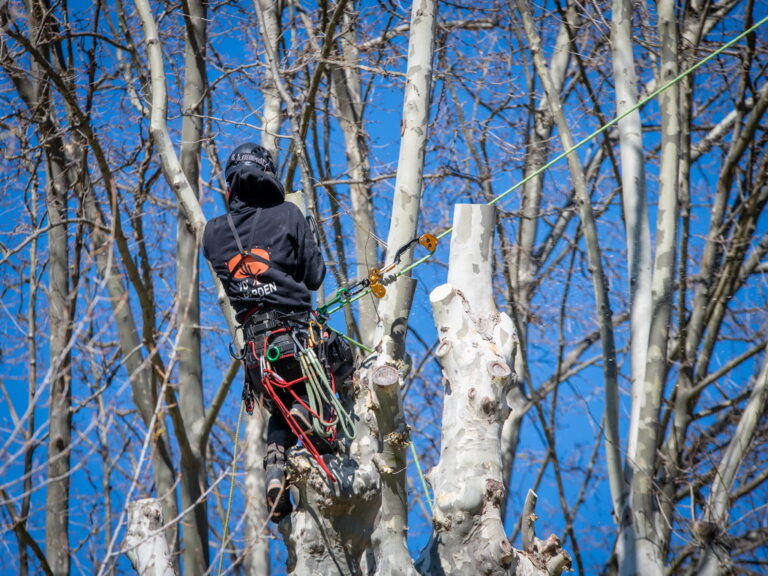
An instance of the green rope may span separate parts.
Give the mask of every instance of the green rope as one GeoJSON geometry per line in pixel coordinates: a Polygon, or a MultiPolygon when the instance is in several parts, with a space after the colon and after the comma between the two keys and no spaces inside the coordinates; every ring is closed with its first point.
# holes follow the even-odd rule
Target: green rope
{"type": "Polygon", "coordinates": [[[218,576],[221,576],[228,532],[228,525],[230,520],[232,504],[233,500],[235,483],[235,477],[237,461],[237,450],[239,442],[239,435],[244,408],[244,403],[241,403],[241,407],[237,421],[234,446],[233,450],[232,479],[229,491],[227,508],[225,518],[221,549],[219,558],[218,569],[218,576]]]}
{"type": "Polygon", "coordinates": [[[410,448],[419,477],[421,481],[422,487],[424,491],[426,500],[431,514],[434,516],[433,504],[430,495],[427,484],[426,479],[423,473],[418,456],[413,441],[409,441],[410,448]]]}
{"type": "Polygon", "coordinates": [[[357,341],[345,334],[337,330],[330,326],[326,326],[326,328],[335,333],[351,344],[352,344],[366,352],[366,353],[371,354],[375,352],[375,350],[357,341]]]}
{"type": "MultiPolygon", "coordinates": [[[[640,100],[636,104],[590,134],[523,179],[489,201],[487,205],[495,205],[514,191],[538,176],[558,162],[577,150],[637,110],[717,56],[757,29],[768,21],[768,15],[717,49],[695,64],[640,100]]],[[[360,293],[346,300],[326,313],[332,314],[370,293],[370,287],[360,293]]],[[[400,277],[431,258],[434,253],[429,253],[397,272],[395,276],[400,277]]],[[[439,240],[453,232],[453,227],[451,226],[435,237],[439,240]]]]}
{"type": "Polygon", "coordinates": [[[299,353],[299,361],[304,375],[307,379],[305,388],[307,392],[308,404],[314,413],[311,418],[314,432],[321,437],[326,438],[331,435],[325,428],[340,426],[344,435],[350,439],[354,439],[356,435],[353,416],[345,410],[336,394],[332,391],[326,372],[321,365],[313,349],[307,348],[299,353]],[[335,420],[330,421],[325,420],[325,406],[330,406],[336,414],[335,420]]]}

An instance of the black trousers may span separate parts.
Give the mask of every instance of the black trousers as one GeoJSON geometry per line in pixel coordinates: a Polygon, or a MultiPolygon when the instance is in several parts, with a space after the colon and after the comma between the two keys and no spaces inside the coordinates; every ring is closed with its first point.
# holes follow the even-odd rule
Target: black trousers
{"type": "MultiPolygon", "coordinates": [[[[287,450],[295,445],[298,439],[291,429],[277,404],[278,400],[289,412],[296,401],[294,394],[306,403],[307,399],[306,389],[303,382],[299,382],[291,386],[290,390],[283,388],[275,388],[277,399],[272,399],[263,388],[257,359],[256,366],[248,365],[246,372],[247,386],[250,386],[260,394],[270,415],[267,428],[267,439],[268,449],[273,444],[287,450]]],[[[303,376],[299,362],[291,355],[271,363],[271,369],[287,382],[295,381],[303,376]]],[[[264,343],[257,340],[256,345],[264,343]]]]}

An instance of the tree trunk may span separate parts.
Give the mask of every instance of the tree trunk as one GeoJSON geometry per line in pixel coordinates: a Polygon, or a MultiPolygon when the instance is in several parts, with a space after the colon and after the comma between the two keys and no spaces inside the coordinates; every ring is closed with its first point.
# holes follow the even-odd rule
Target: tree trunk
{"type": "MultiPolygon", "coordinates": [[[[629,472],[637,452],[637,440],[638,422],[645,378],[645,372],[651,316],[651,267],[650,234],[646,193],[641,119],[639,110],[635,110],[618,123],[621,165],[621,186],[627,250],[630,309],[630,362],[632,398],[625,464],[625,472],[629,472]]],[[[611,33],[613,53],[613,69],[616,87],[616,114],[621,115],[637,104],[637,80],[635,70],[632,37],[632,25],[633,5],[629,0],[614,0],[611,33]]],[[[620,528],[616,551],[619,565],[624,565],[627,557],[634,558],[635,550],[631,527],[625,525],[620,528]]],[[[614,501],[613,517],[622,525],[631,520],[631,515],[625,513],[630,486],[624,481],[621,486],[621,498],[614,501]]]]}
{"type": "MultiPolygon", "coordinates": [[[[377,266],[378,257],[371,190],[369,156],[365,129],[363,123],[363,107],[360,78],[355,15],[349,6],[344,14],[340,39],[342,63],[332,69],[332,84],[334,100],[339,114],[339,123],[344,136],[350,183],[350,196],[355,235],[355,251],[356,259],[355,274],[358,279],[367,277],[369,268],[377,266]]],[[[372,340],[377,320],[375,303],[371,298],[358,300],[359,315],[358,331],[363,343],[369,346],[373,344],[372,340]]]]}
{"type": "MultiPolygon", "coordinates": [[[[540,239],[538,238],[544,174],[530,180],[523,186],[521,204],[522,216],[516,243],[507,248],[502,244],[503,253],[510,253],[510,281],[514,299],[513,318],[519,341],[519,349],[515,359],[516,382],[508,397],[511,410],[502,430],[503,469],[505,486],[509,486],[512,480],[512,473],[524,416],[530,407],[529,401],[525,396],[524,389],[532,384],[529,380],[527,355],[528,345],[528,326],[530,321],[531,303],[534,296],[534,286],[540,263],[535,251],[540,239]]],[[[554,120],[545,94],[539,100],[533,113],[533,129],[530,136],[529,151],[526,155],[525,176],[530,176],[547,163],[554,120]]],[[[568,28],[578,22],[578,14],[573,2],[569,2],[566,12],[567,21],[561,24],[549,66],[554,89],[559,93],[564,87],[571,58],[571,46],[568,28]]],[[[508,506],[506,492],[501,509],[503,516],[508,506]]]]}
{"type": "MultiPolygon", "coordinates": [[[[638,574],[656,576],[664,573],[664,544],[659,541],[659,519],[655,478],[657,467],[657,458],[660,404],[667,374],[667,345],[670,327],[675,266],[678,208],[677,201],[679,134],[679,88],[675,84],[659,96],[662,119],[662,139],[659,200],[657,224],[656,253],[653,274],[653,309],[647,357],[647,365],[639,411],[636,459],[631,463],[632,471],[631,520],[627,520],[626,527],[634,532],[636,558],[626,557],[619,569],[621,576],[638,574]]],[[[660,83],[666,82],[677,75],[677,38],[674,14],[674,1],[664,0],[659,3],[659,32],[661,40],[661,62],[660,83]]]]}
{"type": "MultiPolygon", "coordinates": [[[[618,122],[621,163],[621,184],[624,219],[626,227],[629,292],[630,301],[632,409],[630,419],[626,460],[634,460],[637,442],[636,427],[639,415],[639,399],[642,395],[650,324],[651,296],[651,245],[646,194],[642,131],[640,111],[636,110],[618,122]]],[[[635,69],[632,38],[632,2],[628,0],[613,0],[612,32],[613,69],[616,87],[616,115],[621,115],[637,104],[637,79],[635,69]]]]}
{"type": "MultiPolygon", "coordinates": [[[[70,572],[69,513],[72,408],[71,403],[71,324],[76,292],[70,293],[69,271],[70,263],[68,229],[68,198],[70,186],[67,164],[64,160],[58,137],[52,129],[56,126],[55,109],[48,80],[44,71],[56,46],[52,38],[57,35],[53,23],[45,17],[46,7],[42,2],[36,1],[29,4],[29,33],[30,51],[37,52],[32,59],[32,80],[13,68],[9,72],[37,123],[49,129],[43,131],[47,177],[45,200],[49,225],[48,240],[48,288],[49,366],[46,379],[50,389],[49,425],[47,467],[47,488],[45,500],[45,554],[52,573],[58,576],[68,576],[70,572]]],[[[10,55],[3,50],[3,63],[7,70],[12,63],[10,55]]]]}
{"type": "Polygon", "coordinates": [[[177,576],[174,561],[163,531],[163,515],[161,503],[154,499],[142,499],[128,505],[128,527],[122,550],[130,560],[133,567],[139,576],[177,576]]]}
{"type": "Polygon", "coordinates": [[[454,213],[454,225],[447,283],[433,290],[430,297],[440,342],[436,353],[443,369],[444,397],[440,462],[428,475],[435,497],[433,524],[435,529],[426,553],[420,560],[420,570],[426,573],[443,572],[454,575],[503,574],[514,564],[515,556],[505,533],[499,507],[505,487],[502,481],[500,436],[502,423],[507,414],[505,398],[514,378],[513,350],[516,336],[510,317],[497,311],[493,301],[492,280],[494,206],[456,205],[454,213]]]}
{"type": "Polygon", "coordinates": [[[269,510],[266,503],[265,492],[265,473],[263,462],[265,451],[265,441],[264,436],[268,415],[265,411],[257,407],[252,416],[246,417],[246,440],[244,444],[244,460],[245,524],[244,529],[246,545],[246,551],[244,561],[246,572],[249,576],[267,576],[270,572],[270,541],[271,537],[267,528],[269,510]]]}
{"type": "MultiPolygon", "coordinates": [[[[179,405],[191,449],[182,453],[181,504],[185,513],[182,520],[183,532],[183,555],[185,574],[199,576],[205,573],[210,561],[207,507],[204,496],[208,485],[205,449],[201,435],[201,425],[205,418],[203,391],[200,331],[199,276],[199,229],[190,228],[186,213],[179,207],[177,218],[177,253],[176,268],[178,344],[176,356],[178,364],[179,405]]],[[[195,196],[199,196],[198,188],[203,130],[202,120],[207,83],[205,59],[206,45],[206,2],[199,0],[189,0],[183,4],[185,24],[185,67],[181,154],[180,159],[182,170],[195,196]]]]}
{"type": "MultiPolygon", "coordinates": [[[[373,339],[378,353],[373,371],[373,380],[381,409],[378,413],[379,432],[386,445],[380,455],[385,465],[383,476],[381,510],[373,536],[379,574],[413,574],[414,570],[406,541],[408,521],[407,482],[406,470],[409,436],[402,408],[401,390],[403,377],[408,371],[404,357],[407,322],[416,283],[408,278],[403,278],[391,286],[378,307],[379,322],[373,339]]],[[[398,167],[390,226],[387,242],[387,263],[394,261],[395,251],[418,234],[418,224],[429,119],[433,49],[437,5],[434,0],[417,0],[412,5],[408,57],[398,167]]],[[[401,266],[407,266],[413,259],[410,251],[402,255],[401,266]]]]}
{"type": "Polygon", "coordinates": [[[701,558],[697,573],[701,576],[716,576],[733,572],[733,567],[730,561],[730,549],[727,536],[730,520],[731,501],[730,493],[734,486],[737,473],[753,441],[759,423],[764,416],[768,399],[768,354],[765,354],[762,367],[751,394],[750,398],[733,435],[725,449],[712,482],[712,487],[704,513],[704,522],[694,525],[694,531],[701,539],[704,546],[704,553],[701,558]]]}
{"type": "Polygon", "coordinates": [[[513,366],[517,339],[512,320],[505,314],[497,311],[493,298],[493,233],[495,221],[495,207],[486,205],[456,205],[447,283],[433,290],[430,297],[440,342],[436,353],[443,369],[444,400],[443,407],[440,462],[428,475],[435,497],[432,535],[417,564],[422,574],[476,575],[481,574],[558,574],[570,564],[568,556],[553,539],[549,548],[552,570],[533,566],[531,559],[544,548],[533,537],[533,504],[528,512],[528,551],[514,551],[505,533],[500,511],[505,486],[502,481],[501,428],[508,411],[505,399],[515,377],[513,366]]]}
{"type": "MultiPolygon", "coordinates": [[[[602,350],[605,397],[604,433],[609,485],[614,509],[618,508],[623,484],[618,423],[618,383],[612,314],[607,281],[603,268],[601,252],[591,198],[586,185],[586,179],[578,155],[571,153],[567,158],[575,198],[583,228],[584,241],[586,245],[589,269],[591,273],[602,350]]],[[[556,91],[541,50],[541,41],[533,22],[528,0],[517,0],[517,5],[521,16],[536,70],[542,82],[550,108],[559,132],[563,150],[571,150],[575,144],[563,110],[560,94],[556,91]]]]}
{"type": "Polygon", "coordinates": [[[69,524],[69,501],[71,445],[71,382],[69,340],[71,332],[70,325],[70,314],[71,298],[68,279],[69,256],[67,230],[67,190],[65,174],[59,171],[57,162],[49,161],[49,180],[46,198],[48,217],[51,227],[48,235],[49,257],[48,265],[49,283],[48,293],[50,334],[49,347],[50,360],[48,378],[50,385],[50,398],[48,454],[48,479],[46,497],[46,558],[55,576],[66,576],[70,573],[69,524]]]}
{"type": "Polygon", "coordinates": [[[356,371],[353,387],[343,397],[344,406],[357,416],[354,441],[342,438],[342,447],[338,454],[322,457],[337,480],[331,480],[304,449],[290,450],[287,471],[295,505],[294,512],[279,525],[288,553],[288,574],[299,576],[311,574],[357,575],[363,573],[363,565],[369,566],[376,565],[378,558],[372,558],[371,534],[381,506],[381,474],[386,473],[386,464],[380,460],[378,453],[380,439],[375,412],[378,407],[371,376],[372,365],[369,361],[356,371]]]}

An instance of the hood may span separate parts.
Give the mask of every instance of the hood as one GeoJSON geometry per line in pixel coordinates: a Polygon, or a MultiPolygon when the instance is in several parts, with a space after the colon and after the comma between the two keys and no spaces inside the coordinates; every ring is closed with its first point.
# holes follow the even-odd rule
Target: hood
{"type": "Polygon", "coordinates": [[[250,206],[260,206],[265,207],[272,206],[282,203],[285,198],[285,192],[283,186],[273,173],[262,170],[259,166],[251,164],[239,165],[233,175],[229,186],[230,202],[230,207],[234,209],[237,202],[250,206]]]}

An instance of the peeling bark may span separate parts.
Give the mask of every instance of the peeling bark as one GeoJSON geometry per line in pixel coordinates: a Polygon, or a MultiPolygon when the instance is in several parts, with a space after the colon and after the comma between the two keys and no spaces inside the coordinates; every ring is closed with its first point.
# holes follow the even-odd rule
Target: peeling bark
{"type": "Polygon", "coordinates": [[[123,551],[130,560],[133,567],[140,576],[177,576],[177,572],[174,567],[174,561],[163,531],[163,518],[162,507],[159,501],[154,499],[143,499],[129,504],[128,515],[128,528],[123,545],[123,551]]]}
{"type": "Polygon", "coordinates": [[[376,414],[381,445],[380,451],[377,455],[381,477],[382,502],[372,539],[376,561],[376,573],[381,575],[396,574],[416,574],[407,545],[408,513],[407,472],[407,448],[410,442],[410,431],[405,419],[402,402],[401,390],[409,368],[405,360],[405,340],[409,315],[416,286],[416,280],[402,276],[394,286],[397,299],[394,318],[381,318],[389,330],[379,343],[377,355],[370,373],[376,400],[376,414]]]}
{"type": "Polygon", "coordinates": [[[509,409],[504,399],[515,378],[514,367],[516,335],[511,318],[496,309],[492,293],[494,207],[486,205],[456,205],[454,215],[454,225],[447,283],[433,290],[430,297],[440,341],[436,354],[443,369],[445,395],[443,407],[441,453],[439,463],[428,475],[435,497],[432,537],[418,561],[418,570],[424,574],[476,575],[481,574],[558,574],[571,564],[568,555],[562,551],[555,536],[545,546],[533,537],[533,503],[526,506],[529,522],[526,540],[529,550],[515,551],[507,538],[500,513],[505,487],[502,481],[501,428],[509,409]]]}

